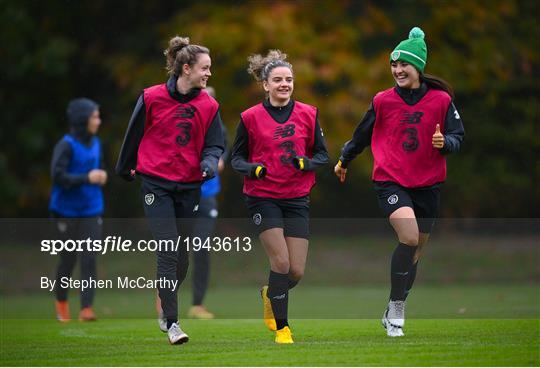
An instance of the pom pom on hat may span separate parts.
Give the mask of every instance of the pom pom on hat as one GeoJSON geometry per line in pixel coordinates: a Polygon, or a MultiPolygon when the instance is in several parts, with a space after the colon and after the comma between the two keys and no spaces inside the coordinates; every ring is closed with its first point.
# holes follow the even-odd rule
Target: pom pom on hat
{"type": "Polygon", "coordinates": [[[409,39],[418,38],[424,39],[425,38],[425,34],[420,27],[413,27],[409,33],[409,39]]]}
{"type": "Polygon", "coordinates": [[[409,38],[399,43],[390,55],[390,61],[403,61],[413,65],[420,73],[423,73],[427,60],[427,46],[424,40],[425,34],[420,27],[413,27],[409,33],[409,38]]]}

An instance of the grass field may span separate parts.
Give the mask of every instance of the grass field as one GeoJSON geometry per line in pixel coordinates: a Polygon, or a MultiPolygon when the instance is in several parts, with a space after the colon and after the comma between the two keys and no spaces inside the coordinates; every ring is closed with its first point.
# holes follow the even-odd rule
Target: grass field
{"type": "MultiPolygon", "coordinates": [[[[382,313],[387,292],[385,287],[334,288],[301,286],[291,292],[291,323],[296,343],[291,346],[276,346],[273,342],[273,334],[266,330],[258,316],[260,307],[256,288],[212,289],[208,295],[207,302],[220,318],[210,321],[182,319],[182,326],[190,336],[190,343],[180,346],[169,346],[165,335],[158,330],[153,311],[153,292],[99,293],[96,299],[96,309],[102,319],[94,323],[72,322],[63,326],[52,319],[52,296],[47,294],[39,294],[2,297],[1,346],[0,365],[17,366],[114,366],[118,365],[153,366],[391,366],[540,366],[540,302],[537,284],[525,285],[437,286],[418,286],[407,307],[408,318],[404,338],[394,339],[385,336],[378,317],[382,313]]],[[[186,310],[189,293],[183,290],[182,311],[186,310]]],[[[76,311],[77,301],[73,300],[72,310],[76,311]]]]}
{"type": "Polygon", "coordinates": [[[155,320],[108,320],[90,324],[73,323],[63,326],[51,320],[3,320],[2,325],[2,354],[1,365],[50,366],[153,366],[157,365],[176,366],[306,366],[355,366],[359,365],[396,366],[535,366],[539,365],[539,320],[410,320],[405,338],[392,339],[385,336],[378,320],[293,320],[295,344],[291,346],[277,346],[272,342],[273,334],[263,328],[260,320],[219,320],[211,321],[186,320],[183,324],[184,329],[189,332],[191,339],[187,345],[168,346],[165,335],[159,332],[155,320]]]}

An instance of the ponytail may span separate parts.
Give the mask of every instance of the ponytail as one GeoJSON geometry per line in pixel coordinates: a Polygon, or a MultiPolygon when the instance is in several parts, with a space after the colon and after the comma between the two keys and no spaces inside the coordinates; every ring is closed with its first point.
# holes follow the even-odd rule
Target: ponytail
{"type": "Polygon", "coordinates": [[[452,99],[453,100],[455,96],[454,91],[452,87],[448,82],[441,78],[433,75],[427,74],[421,74],[420,76],[420,80],[426,83],[430,88],[444,91],[449,94],[452,99]]]}
{"type": "Polygon", "coordinates": [[[175,36],[169,40],[169,47],[164,52],[166,60],[166,69],[170,75],[182,76],[182,66],[185,64],[192,66],[196,63],[198,54],[202,53],[209,54],[209,49],[203,46],[190,44],[190,39],[187,37],[183,37],[175,36]]]}

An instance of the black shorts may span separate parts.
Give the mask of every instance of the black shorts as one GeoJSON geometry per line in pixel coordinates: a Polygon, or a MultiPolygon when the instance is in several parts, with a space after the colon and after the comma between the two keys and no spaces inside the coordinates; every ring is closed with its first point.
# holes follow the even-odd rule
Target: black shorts
{"type": "Polygon", "coordinates": [[[289,199],[279,199],[245,196],[245,200],[253,222],[255,225],[259,234],[266,230],[274,228],[283,228],[285,237],[295,237],[308,239],[309,235],[309,196],[289,199]]]}
{"type": "Polygon", "coordinates": [[[379,206],[383,212],[385,216],[389,217],[394,211],[402,207],[411,207],[414,211],[417,221],[420,233],[430,233],[434,224],[435,220],[438,216],[440,205],[440,185],[423,188],[405,188],[393,182],[374,182],[374,188],[377,194],[379,206]]]}

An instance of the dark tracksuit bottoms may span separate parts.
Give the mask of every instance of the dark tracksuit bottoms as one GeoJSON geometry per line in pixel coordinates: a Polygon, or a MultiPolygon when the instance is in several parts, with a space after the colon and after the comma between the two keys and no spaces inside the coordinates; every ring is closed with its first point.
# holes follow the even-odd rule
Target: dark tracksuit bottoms
{"type": "Polygon", "coordinates": [[[169,287],[158,288],[159,295],[164,316],[169,321],[178,321],[178,289],[186,277],[189,264],[189,255],[185,244],[182,239],[189,234],[187,221],[177,226],[177,219],[189,219],[194,217],[200,197],[200,188],[186,188],[172,182],[160,181],[159,185],[153,181],[142,178],[141,194],[145,213],[153,236],[155,240],[172,240],[173,244],[177,244],[178,236],[182,236],[178,249],[164,248],[160,249],[156,252],[157,260],[157,272],[156,276],[158,280],[163,278],[172,281],[178,281],[177,288],[169,287]]]}
{"type": "MultiPolygon", "coordinates": [[[[201,249],[198,251],[193,251],[193,257],[194,265],[192,281],[193,305],[202,305],[205,294],[208,286],[210,263],[210,252],[206,249],[201,249]]],[[[214,232],[217,220],[217,217],[211,214],[213,210],[217,210],[217,200],[215,196],[201,198],[197,217],[193,229],[193,237],[198,237],[204,242],[206,238],[211,238],[214,232]]]]}
{"type": "MultiPolygon", "coordinates": [[[[57,268],[56,279],[56,299],[59,301],[67,301],[69,288],[62,288],[60,281],[62,277],[71,277],[77,260],[78,255],[80,255],[80,280],[97,279],[96,264],[96,253],[85,249],[83,252],[69,252],[65,250],[59,253],[60,260],[57,268]]],[[[95,239],[101,239],[102,235],[102,219],[98,216],[94,217],[76,218],[62,218],[55,214],[53,214],[55,230],[59,239],[64,241],[68,239],[77,240],[83,240],[88,238],[95,239]]],[[[81,292],[80,297],[81,308],[92,307],[95,292],[95,288],[87,288],[81,292]]]]}

